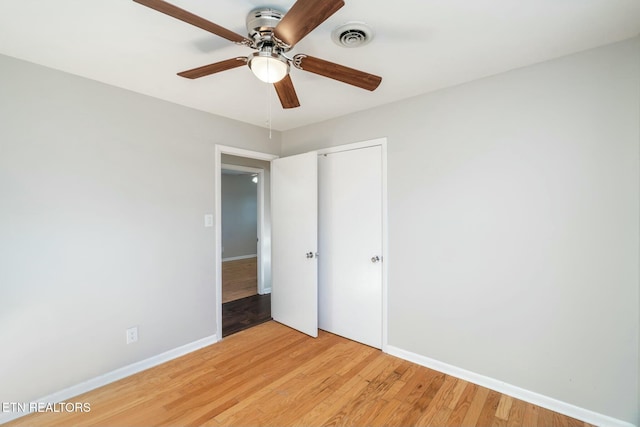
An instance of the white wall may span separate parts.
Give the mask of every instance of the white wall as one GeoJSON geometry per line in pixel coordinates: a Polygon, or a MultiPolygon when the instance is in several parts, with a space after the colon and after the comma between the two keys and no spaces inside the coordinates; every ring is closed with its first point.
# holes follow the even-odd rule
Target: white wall
{"type": "Polygon", "coordinates": [[[203,215],[214,211],[214,143],[261,151],[278,150],[264,129],[235,122],[0,55],[0,257],[0,402],[27,402],[138,361],[216,333],[215,307],[214,228],[204,228],[203,215]],[[139,326],[139,343],[125,345],[125,327],[139,326]]]}
{"type": "Polygon", "coordinates": [[[222,206],[221,212],[222,218],[222,259],[229,258],[257,255],[257,185],[253,183],[251,174],[223,174],[221,182],[222,206]]]}
{"type": "Polygon", "coordinates": [[[283,156],[383,136],[388,137],[389,283],[389,341],[390,345],[609,416],[638,424],[639,252],[640,39],[635,39],[517,70],[393,104],[283,133],[283,156]]]}

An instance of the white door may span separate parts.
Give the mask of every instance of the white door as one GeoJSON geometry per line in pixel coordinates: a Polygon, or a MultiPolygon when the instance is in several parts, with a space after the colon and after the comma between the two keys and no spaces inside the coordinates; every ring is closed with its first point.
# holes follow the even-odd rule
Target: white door
{"type": "Polygon", "coordinates": [[[380,145],[366,148],[331,153],[319,156],[319,231],[319,328],[377,348],[382,348],[382,152],[380,145]]]}
{"type": "Polygon", "coordinates": [[[273,319],[313,337],[317,337],[318,326],[317,273],[317,221],[318,215],[317,151],[274,160],[271,163],[272,259],[272,286],[271,307],[273,319]]]}

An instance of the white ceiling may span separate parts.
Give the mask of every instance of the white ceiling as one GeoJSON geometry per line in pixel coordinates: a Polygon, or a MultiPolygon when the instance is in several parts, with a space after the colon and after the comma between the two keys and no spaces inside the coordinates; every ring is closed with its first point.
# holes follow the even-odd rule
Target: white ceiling
{"type": "MultiPolygon", "coordinates": [[[[272,87],[257,80],[247,68],[243,67],[195,80],[178,77],[177,72],[237,56],[245,56],[253,51],[129,0],[0,0],[0,53],[218,115],[265,127],[271,113],[273,130],[287,130],[557,57],[632,37],[640,33],[640,0],[345,0],[346,5],[299,43],[289,54],[304,53],[382,76],[382,85],[374,92],[370,92],[293,68],[291,73],[302,107],[283,111],[272,87]],[[331,41],[331,31],[340,24],[354,20],[367,22],[375,32],[375,39],[366,46],[354,49],[339,47],[331,41]]],[[[267,5],[287,10],[295,0],[171,0],[170,2],[242,35],[246,35],[245,16],[254,7],[267,5]]]]}

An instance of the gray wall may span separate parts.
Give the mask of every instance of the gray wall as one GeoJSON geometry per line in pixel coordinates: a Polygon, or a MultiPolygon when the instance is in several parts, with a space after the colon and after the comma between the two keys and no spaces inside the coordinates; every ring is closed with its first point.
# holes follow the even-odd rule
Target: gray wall
{"type": "Polygon", "coordinates": [[[222,247],[222,259],[253,255],[257,255],[257,184],[253,183],[251,174],[223,174],[221,182],[222,247]]]}
{"type": "Polygon", "coordinates": [[[636,39],[535,65],[379,108],[283,133],[283,156],[383,136],[388,137],[389,282],[389,345],[428,357],[638,425],[639,251],[640,39],[636,39]]]}
{"type": "Polygon", "coordinates": [[[203,113],[0,55],[0,281],[0,402],[27,402],[216,333],[214,258],[215,228],[204,228],[203,215],[214,211],[214,147],[215,143],[277,153],[280,135],[274,132],[275,144],[266,130],[203,113]],[[125,345],[125,328],[139,325],[139,343],[125,345]]]}

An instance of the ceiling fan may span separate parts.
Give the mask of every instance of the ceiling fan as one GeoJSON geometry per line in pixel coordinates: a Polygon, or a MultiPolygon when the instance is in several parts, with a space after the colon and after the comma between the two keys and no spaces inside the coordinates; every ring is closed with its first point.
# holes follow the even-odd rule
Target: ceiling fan
{"type": "Polygon", "coordinates": [[[138,3],[203,29],[237,44],[246,46],[258,51],[248,56],[233,58],[181,72],[177,75],[191,79],[199,78],[223,71],[247,65],[258,78],[267,83],[273,83],[283,108],[293,108],[301,106],[289,74],[290,66],[372,91],[378,87],[382,79],[378,76],[304,54],[296,54],[291,58],[286,55],[299,41],[338,10],[345,4],[343,0],[297,0],[286,14],[276,9],[265,7],[252,10],[247,18],[248,37],[245,37],[169,3],[163,0],[133,0],[138,3]]]}

